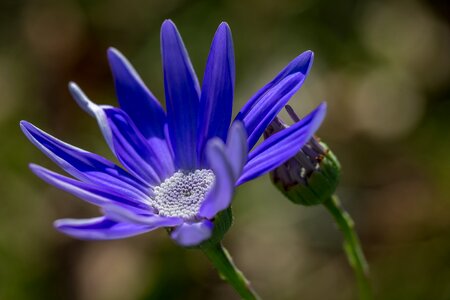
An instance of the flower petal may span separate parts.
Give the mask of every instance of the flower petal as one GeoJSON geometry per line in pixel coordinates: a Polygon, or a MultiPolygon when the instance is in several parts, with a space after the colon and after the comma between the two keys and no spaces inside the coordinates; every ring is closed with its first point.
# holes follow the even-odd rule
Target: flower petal
{"type": "Polygon", "coordinates": [[[237,184],[239,185],[264,174],[272,170],[292,157],[297,153],[312,136],[319,127],[325,117],[326,109],[326,104],[322,103],[312,112],[300,121],[289,127],[271,136],[252,151],[249,155],[248,161],[244,168],[243,173],[237,184]]]}
{"type": "Polygon", "coordinates": [[[175,157],[175,164],[178,169],[193,170],[197,165],[197,132],[199,101],[200,90],[198,80],[196,76],[184,45],[175,25],[172,21],[167,20],[162,24],[161,33],[161,48],[163,64],[165,92],[169,133],[175,157]]]}
{"type": "Polygon", "coordinates": [[[107,53],[111,69],[114,79],[115,87],[120,106],[130,117],[141,132],[146,138],[153,137],[158,137],[164,140],[164,126],[166,122],[166,116],[164,111],[157,99],[145,85],[140,77],[129,62],[117,49],[109,48],[107,53]]]}
{"type": "Polygon", "coordinates": [[[305,77],[302,73],[294,73],[283,78],[280,82],[270,89],[263,95],[246,116],[238,115],[237,120],[241,120],[244,124],[248,135],[248,145],[249,149],[253,148],[266,128],[294,94],[301,86],[304,81],[305,77]]]}
{"type": "Polygon", "coordinates": [[[79,87],[76,83],[70,82],[68,87],[71,94],[74,99],[81,108],[90,115],[96,119],[99,127],[104,136],[105,140],[110,148],[113,149],[112,135],[104,110],[108,108],[112,108],[112,106],[102,105],[98,105],[91,101],[79,87]]]}
{"type": "Polygon", "coordinates": [[[54,225],[59,231],[76,238],[88,240],[108,240],[119,239],[133,236],[147,232],[156,229],[157,227],[148,226],[117,222],[104,217],[96,217],[98,218],[82,219],[62,219],[54,221],[54,225]]]}
{"type": "Polygon", "coordinates": [[[40,178],[50,184],[75,196],[92,204],[100,206],[113,203],[126,206],[128,209],[148,211],[150,209],[149,205],[145,203],[145,199],[123,188],[119,193],[117,189],[112,189],[105,186],[96,186],[96,185],[83,182],[67,177],[51,171],[38,165],[30,164],[30,169],[40,178]]]}
{"type": "Polygon", "coordinates": [[[220,211],[226,209],[230,205],[234,191],[235,179],[232,165],[227,155],[225,146],[221,140],[216,137],[208,142],[206,151],[209,164],[215,175],[215,181],[213,186],[206,196],[206,197],[201,206],[199,211],[199,215],[206,218],[211,219],[220,211]]]}
{"type": "Polygon", "coordinates": [[[125,222],[144,225],[163,227],[170,227],[177,226],[182,224],[184,220],[182,218],[174,217],[166,217],[148,213],[144,214],[141,212],[134,212],[122,207],[115,205],[107,205],[103,207],[103,211],[106,216],[111,219],[120,222],[125,222]]]}
{"type": "Polygon", "coordinates": [[[227,132],[231,119],[235,80],[235,70],[233,44],[231,33],[229,26],[223,22],[218,28],[215,34],[211,47],[206,66],[202,87],[200,102],[198,154],[201,160],[205,159],[202,154],[208,140],[214,137],[219,137],[225,142],[227,132]]]}
{"type": "Polygon", "coordinates": [[[124,166],[136,176],[148,183],[154,185],[168,177],[174,172],[173,162],[170,156],[162,149],[158,147],[152,147],[153,143],[148,143],[129,117],[124,111],[110,106],[98,105],[89,100],[86,96],[76,84],[72,83],[69,86],[70,92],[79,105],[91,115],[95,117],[103,134],[106,141],[111,149],[124,166]]]}
{"type": "Polygon", "coordinates": [[[166,114],[158,101],[148,88],[145,85],[140,77],[132,66],[124,56],[117,49],[111,48],[108,51],[108,58],[114,79],[116,92],[121,109],[126,112],[136,126],[150,144],[156,151],[161,161],[173,161],[171,148],[167,141],[165,132],[167,125],[166,114]]]}
{"type": "Polygon", "coordinates": [[[20,126],[24,133],[33,144],[53,161],[64,170],[73,176],[83,181],[119,189],[123,189],[132,191],[143,194],[150,188],[144,183],[131,175],[110,161],[98,155],[94,154],[73,146],[61,141],[39,129],[26,121],[21,121],[20,126]]]}
{"type": "Polygon", "coordinates": [[[105,108],[104,111],[106,120],[107,120],[111,134],[113,148],[112,149],[117,157],[123,165],[137,176],[150,183],[155,185],[162,181],[173,173],[173,166],[170,165],[171,161],[161,161],[157,153],[150,146],[134,125],[126,113],[119,109],[113,108],[105,108]]]}
{"type": "Polygon", "coordinates": [[[239,113],[238,116],[242,116],[241,118],[245,117],[253,108],[260,100],[265,93],[276,85],[282,80],[286,77],[292,74],[297,73],[301,73],[306,77],[309,72],[313,62],[314,55],[312,51],[306,51],[299,55],[286,66],[281,72],[254,95],[244,106],[239,113]]]}
{"type": "Polygon", "coordinates": [[[214,226],[212,222],[208,220],[202,220],[201,222],[193,223],[184,223],[176,228],[171,234],[171,238],[175,240],[179,245],[186,247],[196,246],[205,241],[211,237],[213,228],[214,226]]]}
{"type": "Polygon", "coordinates": [[[247,137],[245,129],[243,125],[240,121],[235,121],[231,126],[228,134],[226,146],[226,155],[229,159],[233,172],[234,180],[237,181],[241,174],[244,166],[247,161],[248,148],[247,145],[247,137]]]}

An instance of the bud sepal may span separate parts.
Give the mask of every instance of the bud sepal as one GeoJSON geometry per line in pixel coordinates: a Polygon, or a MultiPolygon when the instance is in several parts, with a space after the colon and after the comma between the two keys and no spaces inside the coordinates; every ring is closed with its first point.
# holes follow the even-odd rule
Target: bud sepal
{"type": "MultiPolygon", "coordinates": [[[[271,179],[275,186],[291,201],[295,203],[308,206],[321,204],[331,197],[334,193],[338,185],[340,176],[340,164],[333,152],[328,147],[325,143],[320,142],[316,140],[315,142],[317,143],[324,149],[323,154],[321,154],[315,158],[316,162],[314,169],[308,175],[306,168],[302,167],[297,170],[299,177],[303,179],[293,183],[284,181],[278,176],[276,171],[271,173],[271,179]]],[[[292,162],[288,161],[280,168],[289,168],[290,174],[294,171],[289,167],[292,167],[292,162]]],[[[297,158],[291,158],[295,160],[297,158]]]]}

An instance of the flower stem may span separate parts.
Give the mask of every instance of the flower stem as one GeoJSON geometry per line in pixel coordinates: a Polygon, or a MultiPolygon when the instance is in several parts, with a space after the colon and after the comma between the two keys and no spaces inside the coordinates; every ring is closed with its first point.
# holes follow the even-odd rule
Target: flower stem
{"type": "Polygon", "coordinates": [[[200,247],[218,271],[221,278],[227,281],[236,291],[240,295],[242,299],[249,300],[256,300],[260,299],[256,293],[251,287],[249,281],[245,278],[243,274],[234,264],[232,259],[227,250],[223,247],[221,243],[217,243],[217,244],[200,247]]]}
{"type": "Polygon", "coordinates": [[[354,222],[350,216],[343,208],[337,196],[334,195],[324,202],[325,208],[330,212],[344,236],[344,244],[343,246],[350,265],[352,267],[356,277],[359,291],[359,298],[362,300],[368,300],[372,299],[372,293],[369,280],[369,268],[363,253],[359,239],[354,228],[354,222]]]}

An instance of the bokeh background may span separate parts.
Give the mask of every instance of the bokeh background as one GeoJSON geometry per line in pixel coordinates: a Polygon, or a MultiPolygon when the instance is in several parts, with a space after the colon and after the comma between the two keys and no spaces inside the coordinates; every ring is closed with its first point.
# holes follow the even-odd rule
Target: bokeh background
{"type": "MultiPolygon", "coordinates": [[[[164,100],[158,30],[164,18],[173,18],[181,32],[198,75],[201,80],[211,39],[218,24],[225,19],[232,28],[235,46],[237,73],[235,110],[294,57],[308,49],[315,50],[315,61],[310,77],[290,103],[303,115],[325,99],[329,105],[328,116],[319,133],[339,157],[343,166],[342,183],[338,192],[356,222],[371,268],[376,299],[450,299],[450,9],[446,0],[414,1],[240,0],[221,1],[153,0],[102,1],[74,0],[36,1],[0,0],[0,299],[78,299],[82,300],[149,299],[238,299],[233,290],[221,281],[201,252],[177,247],[162,230],[130,239],[107,242],[83,242],[64,236],[53,229],[52,220],[65,217],[88,217],[97,215],[96,209],[34,177],[28,169],[28,161],[55,169],[54,165],[25,139],[18,126],[19,119],[27,119],[57,137],[91,151],[111,157],[94,120],[79,109],[67,92],[67,82],[74,79],[96,103],[115,104],[114,90],[105,55],[108,46],[117,47],[128,57],[157,97],[164,100]]],[[[341,249],[341,236],[322,207],[307,208],[295,206],[283,198],[266,176],[239,188],[234,204],[235,223],[224,241],[237,263],[265,299],[356,299],[353,276],[341,249]]]]}

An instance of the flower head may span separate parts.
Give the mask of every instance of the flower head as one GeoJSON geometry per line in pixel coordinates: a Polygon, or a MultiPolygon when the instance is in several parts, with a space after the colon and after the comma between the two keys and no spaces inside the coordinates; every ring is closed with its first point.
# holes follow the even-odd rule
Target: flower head
{"type": "Polygon", "coordinates": [[[102,157],[62,142],[27,122],[22,121],[21,126],[27,138],[72,177],[67,177],[33,164],[31,168],[35,174],[51,184],[101,208],[102,216],[89,219],[62,219],[55,222],[56,228],[69,235],[84,239],[114,239],[128,237],[163,227],[168,228],[173,239],[182,246],[195,246],[211,238],[221,212],[229,210],[235,187],[272,170],[299,151],[305,142],[309,140],[324,118],[325,104],[321,105],[295,126],[274,135],[251,150],[267,127],[290,98],[301,86],[312,64],[312,52],[308,51],[297,57],[270,82],[254,95],[231,122],[235,79],[234,58],[231,31],[225,22],[219,26],[213,39],[201,88],[182,40],[173,22],[166,20],[161,27],[161,48],[163,65],[166,112],[124,56],[115,49],[108,49],[108,57],[113,76],[120,108],[94,104],[75,83],[69,83],[69,90],[79,105],[89,114],[96,119],[106,141],[122,166],[117,165],[102,157]]]}
{"type": "MultiPolygon", "coordinates": [[[[338,185],[340,174],[340,165],[337,159],[325,143],[320,141],[318,137],[313,136],[295,155],[270,172],[271,180],[280,191],[290,200],[295,203],[305,205],[313,205],[320,204],[329,199],[334,193],[338,185]]],[[[269,138],[273,135],[288,129],[289,127],[277,116],[267,128],[264,134],[265,138],[269,138]]],[[[286,105],[286,109],[293,122],[300,123],[300,118],[289,105],[286,105]]]]}

